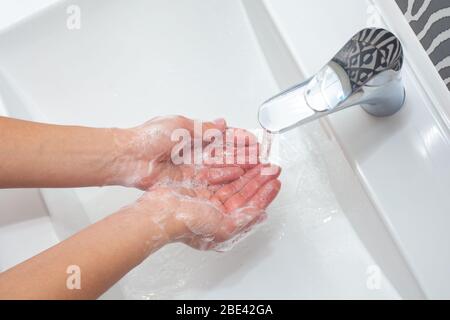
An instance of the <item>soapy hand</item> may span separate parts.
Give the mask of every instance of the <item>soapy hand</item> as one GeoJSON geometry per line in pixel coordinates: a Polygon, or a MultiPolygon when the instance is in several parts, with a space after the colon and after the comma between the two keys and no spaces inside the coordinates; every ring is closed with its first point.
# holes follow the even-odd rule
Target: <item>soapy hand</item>
{"type": "Polygon", "coordinates": [[[159,232],[153,235],[158,247],[168,242],[179,241],[201,250],[223,250],[228,248],[250,230],[252,226],[264,220],[266,208],[276,196],[280,188],[280,183],[277,179],[280,173],[280,167],[259,164],[259,146],[256,137],[243,129],[229,129],[223,119],[212,122],[199,122],[180,116],[155,118],[138,127],[128,130],[119,142],[125,152],[120,164],[120,172],[124,178],[122,184],[137,187],[147,191],[136,204],[136,211],[143,214],[153,222],[159,232]],[[187,136],[183,143],[178,139],[184,131],[187,136]],[[182,161],[176,164],[177,156],[181,156],[182,161]]]}
{"type": "Polygon", "coordinates": [[[224,251],[228,249],[254,226],[265,219],[265,210],[274,199],[280,189],[280,183],[277,179],[280,173],[280,167],[274,167],[270,169],[271,175],[264,174],[260,171],[270,165],[259,165],[247,171],[242,177],[230,182],[226,178],[212,182],[205,182],[197,183],[192,181],[170,182],[162,182],[151,187],[138,201],[136,205],[136,211],[147,216],[156,225],[160,231],[159,237],[166,242],[180,241],[196,249],[224,251]]]}
{"type": "Polygon", "coordinates": [[[183,181],[190,180],[217,184],[218,180],[223,183],[231,181],[241,176],[245,171],[254,167],[258,164],[258,147],[257,138],[252,134],[244,130],[227,128],[225,120],[221,119],[211,122],[199,122],[180,116],[157,117],[137,127],[122,131],[117,136],[117,144],[121,151],[118,163],[113,169],[118,184],[135,187],[146,190],[156,183],[167,180],[174,181],[183,181]],[[189,143],[189,150],[201,149],[200,152],[202,159],[196,162],[194,152],[191,161],[179,164],[175,164],[172,160],[174,149],[180,143],[173,134],[178,130],[185,130],[192,139],[189,143]],[[207,135],[208,131],[217,133],[214,139],[220,134],[223,151],[220,155],[204,152],[204,147],[213,141],[212,135],[207,135]]]}

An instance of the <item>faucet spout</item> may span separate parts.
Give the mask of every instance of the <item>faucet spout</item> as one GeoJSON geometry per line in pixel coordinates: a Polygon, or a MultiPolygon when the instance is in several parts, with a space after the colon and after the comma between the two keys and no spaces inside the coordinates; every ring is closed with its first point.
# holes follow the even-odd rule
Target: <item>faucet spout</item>
{"type": "Polygon", "coordinates": [[[399,40],[390,32],[383,29],[369,28],[359,32],[315,75],[307,80],[269,99],[260,107],[258,116],[260,124],[266,130],[273,133],[280,133],[334,112],[359,104],[366,111],[375,116],[389,116],[398,111],[404,103],[405,93],[401,80],[400,73],[403,62],[403,51],[399,40]]]}

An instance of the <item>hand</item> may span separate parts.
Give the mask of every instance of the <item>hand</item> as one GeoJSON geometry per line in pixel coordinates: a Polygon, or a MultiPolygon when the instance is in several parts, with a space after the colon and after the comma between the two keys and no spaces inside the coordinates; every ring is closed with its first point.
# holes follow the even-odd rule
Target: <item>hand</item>
{"type": "MultiPolygon", "coordinates": [[[[239,129],[227,129],[225,120],[221,119],[211,122],[196,122],[202,126],[200,135],[214,128],[218,134],[222,134],[223,148],[231,142],[231,154],[224,149],[222,155],[214,157],[210,154],[206,154],[200,149],[203,159],[209,159],[208,165],[194,163],[194,159],[188,164],[174,164],[171,157],[174,148],[179,142],[171,138],[176,129],[184,129],[189,134],[193,144],[196,139],[201,139],[199,145],[201,149],[212,142],[204,134],[200,137],[195,136],[195,121],[181,116],[173,117],[161,117],[155,118],[138,127],[122,131],[117,136],[117,143],[120,153],[118,164],[113,169],[118,184],[135,187],[145,190],[157,182],[164,180],[178,181],[191,180],[215,183],[219,180],[226,182],[233,180],[242,175],[247,170],[258,165],[258,145],[256,137],[247,131],[239,129]],[[243,155],[243,161],[238,162],[238,155],[243,155]]],[[[195,150],[194,145],[188,145],[193,154],[195,150]]]]}
{"type": "Polygon", "coordinates": [[[137,211],[147,216],[157,225],[165,242],[180,241],[196,249],[205,250],[213,249],[220,251],[227,248],[229,242],[235,242],[252,227],[265,219],[265,210],[278,194],[281,184],[277,179],[280,173],[280,167],[270,168],[271,175],[262,174],[260,170],[269,165],[258,165],[239,178],[231,182],[226,182],[228,179],[214,183],[197,184],[184,182],[155,185],[139,199],[136,206],[137,211]]]}

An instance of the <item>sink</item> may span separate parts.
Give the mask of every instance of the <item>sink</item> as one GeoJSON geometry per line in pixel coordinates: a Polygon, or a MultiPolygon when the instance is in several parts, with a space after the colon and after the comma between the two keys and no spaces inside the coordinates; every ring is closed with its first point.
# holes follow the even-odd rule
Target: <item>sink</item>
{"type": "MultiPolygon", "coordinates": [[[[370,2],[354,1],[355,20],[346,18],[349,13],[333,1],[291,1],[221,0],[170,2],[159,0],[76,0],[61,1],[13,27],[0,31],[0,94],[7,114],[18,118],[62,124],[130,127],[161,114],[183,114],[192,118],[211,119],[224,116],[231,125],[257,130],[257,109],[263,101],[289,86],[306,78],[331,57],[354,32],[366,25],[366,12],[370,2]],[[67,29],[68,5],[79,7],[81,14],[81,29],[67,29]],[[324,20],[332,14],[337,16],[327,24],[335,28],[308,35],[308,26],[319,18],[324,20]],[[316,36],[329,31],[326,47],[316,36]],[[324,13],[324,5],[333,7],[324,13]],[[296,34],[292,30],[306,30],[296,34]]],[[[359,126],[355,126],[351,135],[342,124],[355,114],[365,119],[360,126],[390,127],[395,120],[373,120],[356,109],[310,124],[280,136],[274,160],[283,166],[281,194],[268,210],[269,220],[227,253],[199,252],[178,244],[167,246],[156,253],[122,279],[104,298],[149,299],[245,299],[354,298],[379,299],[422,298],[436,291],[424,290],[425,281],[409,251],[388,218],[389,209],[383,207],[384,195],[374,184],[373,175],[383,175],[377,168],[362,166],[356,151],[348,145],[359,126]]],[[[63,239],[135,200],[142,193],[136,190],[114,187],[59,190],[55,189],[38,190],[48,210],[46,214],[58,239],[63,239]]],[[[411,89],[417,85],[407,73],[407,82],[411,89]]]]}

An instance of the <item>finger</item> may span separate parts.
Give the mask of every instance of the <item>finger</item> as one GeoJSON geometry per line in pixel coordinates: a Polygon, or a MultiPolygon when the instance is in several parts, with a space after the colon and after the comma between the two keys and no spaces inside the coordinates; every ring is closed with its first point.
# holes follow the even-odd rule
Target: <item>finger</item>
{"type": "Polygon", "coordinates": [[[257,225],[262,223],[268,218],[264,210],[276,196],[280,188],[280,183],[277,179],[266,184],[253,198],[260,199],[254,203],[250,201],[248,206],[234,211],[229,214],[225,215],[220,228],[216,234],[214,241],[209,244],[208,249],[213,249],[221,243],[235,238],[238,242],[242,234],[243,237],[257,225]]]}
{"type": "Polygon", "coordinates": [[[253,197],[244,208],[235,210],[228,215],[227,215],[223,225],[221,236],[221,240],[224,241],[233,237],[242,232],[247,232],[254,226],[264,221],[267,217],[265,210],[268,206],[276,197],[281,187],[281,182],[278,180],[272,180],[264,185],[253,197]]]}
{"type": "Polygon", "coordinates": [[[247,146],[254,145],[258,143],[258,139],[257,138],[254,134],[247,130],[240,128],[227,128],[225,138],[225,143],[236,147],[239,146],[247,146]]]}
{"type": "Polygon", "coordinates": [[[226,130],[227,126],[226,120],[223,118],[219,118],[211,122],[205,122],[203,125],[203,130],[205,131],[209,129],[217,129],[223,132],[226,130]]]}
{"type": "Polygon", "coordinates": [[[204,160],[204,164],[213,167],[238,166],[245,169],[249,169],[254,167],[259,164],[259,153],[260,147],[257,143],[256,145],[239,147],[228,150],[216,149],[208,150],[208,152],[205,152],[203,156],[204,160]]]}
{"type": "Polygon", "coordinates": [[[195,120],[182,116],[177,116],[178,124],[181,128],[187,129],[190,133],[192,137],[196,138],[198,137],[194,136],[202,134],[198,138],[206,137],[204,133],[208,130],[216,129],[220,132],[224,132],[226,129],[226,123],[225,119],[218,119],[211,122],[206,122],[199,120],[195,120]],[[201,132],[196,132],[197,127],[201,127],[201,132]]]}
{"type": "Polygon", "coordinates": [[[261,215],[263,214],[263,210],[255,208],[243,208],[245,209],[235,211],[229,214],[225,215],[220,228],[216,235],[216,242],[223,242],[228,240],[232,238],[238,234],[254,221],[258,220],[261,215]]]}
{"type": "Polygon", "coordinates": [[[278,180],[271,180],[258,190],[259,191],[255,194],[253,196],[247,204],[248,206],[257,208],[263,210],[267,208],[270,204],[276,197],[280,190],[281,186],[281,182],[278,180]]]}
{"type": "Polygon", "coordinates": [[[254,196],[260,192],[260,189],[264,188],[265,184],[275,179],[279,176],[280,172],[280,168],[276,166],[266,167],[268,166],[263,166],[257,176],[253,178],[238,191],[227,200],[224,204],[228,212],[232,211],[238,208],[245,206],[252,198],[254,196]],[[271,174],[266,174],[266,169],[271,174]]]}
{"type": "Polygon", "coordinates": [[[236,167],[226,167],[224,168],[210,168],[208,169],[206,174],[207,174],[206,178],[208,182],[212,185],[214,185],[228,183],[237,179],[245,174],[245,172],[242,168],[236,167]]]}
{"type": "Polygon", "coordinates": [[[225,185],[223,184],[216,184],[208,186],[208,190],[213,193],[217,192],[220,189],[225,185]]]}
{"type": "Polygon", "coordinates": [[[258,144],[255,145],[242,147],[238,147],[233,150],[233,156],[226,155],[224,163],[227,164],[232,164],[248,169],[256,166],[259,162],[259,152],[260,148],[258,144]]]}
{"type": "Polygon", "coordinates": [[[260,174],[261,170],[261,166],[258,166],[252,169],[251,169],[238,179],[224,186],[215,193],[214,197],[221,201],[221,203],[223,203],[227,200],[233,195],[244,187],[248,182],[259,174],[260,174]]]}
{"type": "Polygon", "coordinates": [[[211,140],[211,136],[214,136],[220,132],[225,132],[227,124],[226,123],[225,119],[221,118],[220,118],[210,122],[201,122],[202,126],[203,138],[204,141],[209,142],[208,140],[211,140]],[[206,132],[210,130],[215,130],[211,132],[206,132]],[[214,132],[217,131],[219,132],[214,132]]]}

